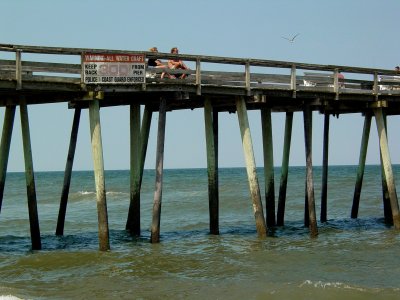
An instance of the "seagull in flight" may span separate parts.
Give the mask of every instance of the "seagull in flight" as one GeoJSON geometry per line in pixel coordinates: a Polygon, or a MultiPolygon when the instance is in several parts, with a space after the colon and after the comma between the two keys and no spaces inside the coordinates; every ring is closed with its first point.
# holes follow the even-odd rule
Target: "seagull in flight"
{"type": "Polygon", "coordinates": [[[282,38],[287,40],[291,43],[293,43],[296,38],[300,33],[298,33],[291,38],[283,37],[282,35],[282,38]]]}

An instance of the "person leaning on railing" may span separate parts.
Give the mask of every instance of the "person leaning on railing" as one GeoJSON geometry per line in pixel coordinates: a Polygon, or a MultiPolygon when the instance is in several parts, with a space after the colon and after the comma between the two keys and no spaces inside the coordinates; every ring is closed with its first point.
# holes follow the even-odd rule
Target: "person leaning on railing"
{"type": "MultiPolygon", "coordinates": [[[[168,67],[171,69],[178,69],[189,70],[189,69],[182,60],[177,59],[177,60],[172,59],[168,61],[168,67]]],[[[171,53],[174,54],[178,54],[179,52],[178,48],[177,47],[173,47],[171,50],[171,53]]],[[[175,74],[176,77],[182,79],[183,79],[188,75],[183,73],[184,74],[175,74]]]]}
{"type": "MultiPolygon", "coordinates": [[[[160,59],[154,58],[149,58],[148,61],[148,66],[156,68],[167,68],[167,65],[166,65],[159,60],[160,59]]],[[[161,79],[163,79],[166,75],[170,78],[175,78],[175,76],[165,73],[167,72],[162,72],[161,75],[161,79]]],[[[149,49],[149,51],[158,53],[158,51],[157,47],[153,47],[149,49]]]]}

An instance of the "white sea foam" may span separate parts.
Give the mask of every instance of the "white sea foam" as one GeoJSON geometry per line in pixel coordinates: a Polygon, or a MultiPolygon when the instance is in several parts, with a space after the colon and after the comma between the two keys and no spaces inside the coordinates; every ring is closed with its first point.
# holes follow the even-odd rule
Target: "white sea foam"
{"type": "Polygon", "coordinates": [[[95,192],[83,191],[79,191],[78,194],[83,195],[90,195],[95,194],[95,192]]]}
{"type": "Polygon", "coordinates": [[[351,286],[347,284],[340,282],[328,282],[316,281],[306,280],[298,287],[308,286],[312,286],[318,288],[335,288],[348,289],[360,291],[364,291],[366,290],[360,287],[351,286]]]}
{"type": "Polygon", "coordinates": [[[12,295],[0,295],[0,300],[22,300],[22,299],[12,295]]]}
{"type": "MultiPolygon", "coordinates": [[[[107,190],[106,195],[129,195],[129,193],[120,192],[112,191],[108,191],[107,190]]],[[[79,191],[78,194],[83,195],[94,195],[97,193],[94,191],[79,191]]]]}

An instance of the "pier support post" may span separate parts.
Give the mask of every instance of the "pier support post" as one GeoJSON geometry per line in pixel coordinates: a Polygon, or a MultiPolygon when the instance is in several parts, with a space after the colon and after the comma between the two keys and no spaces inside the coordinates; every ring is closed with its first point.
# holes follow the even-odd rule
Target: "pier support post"
{"type": "Polygon", "coordinates": [[[32,247],[33,250],[41,250],[41,241],[38,215],[35,183],[34,176],[32,153],[30,137],[29,122],[27,104],[25,103],[21,103],[20,108],[21,127],[22,131],[23,144],[24,152],[25,168],[25,172],[27,191],[28,203],[30,226],[31,237],[32,247]]]}
{"type": "Polygon", "coordinates": [[[323,149],[323,153],[322,174],[322,178],[321,201],[321,209],[320,218],[321,222],[326,222],[327,220],[327,200],[328,178],[328,162],[329,156],[328,158],[329,148],[329,133],[330,117],[329,113],[325,112],[324,119],[324,128],[323,149]]]}
{"type": "Polygon", "coordinates": [[[110,249],[108,219],[105,184],[103,155],[101,131],[99,100],[95,99],[89,102],[89,112],[90,126],[92,150],[93,161],[94,163],[94,172],[96,187],[97,206],[98,216],[99,246],[100,251],[106,251],[110,249]]]}
{"type": "Polygon", "coordinates": [[[266,237],[267,229],[264,217],[262,202],[261,200],[260,191],[253,150],[252,141],[249,125],[246,104],[244,97],[236,97],[236,106],[241,134],[242,142],[246,165],[248,179],[253,206],[253,208],[256,224],[257,232],[259,237],[266,237]]]}
{"type": "Polygon", "coordinates": [[[285,131],[284,138],[283,159],[282,157],[281,173],[279,193],[278,203],[277,218],[277,226],[284,226],[284,218],[286,197],[287,187],[288,174],[289,162],[290,151],[292,130],[293,118],[293,112],[286,112],[285,131]]]}
{"type": "Polygon", "coordinates": [[[275,201],[274,178],[273,151],[272,127],[271,114],[271,110],[268,108],[262,108],[261,111],[262,131],[263,137],[263,149],[264,163],[265,185],[266,216],[267,227],[271,227],[276,225],[275,214],[275,201]]]}
{"type": "Polygon", "coordinates": [[[218,181],[218,166],[217,159],[218,161],[217,149],[214,142],[218,141],[218,112],[213,114],[214,111],[211,102],[211,101],[208,97],[205,101],[204,111],[205,123],[206,146],[207,152],[208,189],[209,203],[210,231],[211,234],[219,234],[219,204],[218,181]]]}
{"type": "Polygon", "coordinates": [[[304,122],[305,142],[306,164],[307,171],[306,172],[306,188],[307,190],[306,197],[308,205],[308,210],[310,234],[313,238],[318,235],[315,207],[314,190],[313,180],[312,159],[312,111],[310,105],[305,105],[303,112],[304,122]]]}
{"type": "Polygon", "coordinates": [[[145,161],[152,116],[152,111],[148,105],[146,105],[144,111],[142,123],[142,126],[139,134],[137,128],[140,121],[140,107],[138,108],[131,107],[131,114],[130,118],[131,126],[131,185],[130,204],[126,226],[126,230],[129,230],[133,235],[140,236],[140,193],[143,175],[145,161]],[[138,155],[139,155],[139,162],[134,162],[138,155]],[[139,174],[133,175],[139,170],[139,174]],[[137,141],[139,135],[140,142],[137,141]],[[135,167],[137,163],[139,167],[135,167]]]}
{"type": "Polygon", "coordinates": [[[66,212],[68,200],[71,178],[73,165],[78,133],[81,113],[81,109],[76,107],[74,114],[73,122],[71,132],[70,141],[67,159],[65,169],[63,186],[60,203],[58,218],[56,230],[56,235],[64,235],[64,228],[66,212]]]}
{"type": "Polygon", "coordinates": [[[389,195],[392,212],[393,222],[395,228],[400,230],[400,221],[399,208],[394,179],[391,162],[389,151],[387,138],[387,134],[384,120],[383,111],[381,107],[377,108],[374,108],[374,113],[376,120],[380,146],[382,161],[382,166],[383,168],[389,195]]]}
{"type": "Polygon", "coordinates": [[[162,196],[163,174],[164,150],[165,133],[166,117],[166,99],[162,96],[160,103],[159,113],[158,128],[157,141],[156,164],[156,177],[154,197],[153,208],[152,220],[151,233],[151,243],[158,243],[160,239],[160,226],[161,210],[162,196]]]}
{"type": "Polygon", "coordinates": [[[6,106],[5,111],[1,141],[0,150],[0,212],[1,212],[3,196],[4,194],[4,189],[7,171],[11,140],[14,122],[16,106],[6,106]]]}
{"type": "Polygon", "coordinates": [[[132,235],[136,236],[140,236],[140,186],[141,177],[140,148],[140,104],[132,104],[130,107],[130,204],[126,228],[132,235]]]}
{"type": "MultiPolygon", "coordinates": [[[[391,211],[390,197],[389,193],[386,179],[384,170],[383,165],[382,151],[380,151],[381,172],[382,184],[382,196],[384,212],[385,223],[388,224],[393,225],[392,210],[391,211]]],[[[387,134],[387,120],[385,112],[383,110],[383,118],[386,132],[387,134]]]]}
{"type": "Polygon", "coordinates": [[[144,167],[147,150],[149,136],[153,111],[152,111],[148,105],[146,105],[144,110],[141,129],[140,134],[140,189],[141,187],[142,182],[144,167]]]}
{"type": "Polygon", "coordinates": [[[364,124],[362,137],[360,150],[359,163],[357,171],[357,175],[354,193],[351,214],[351,218],[357,218],[358,216],[359,205],[363,179],[365,167],[366,158],[370,132],[371,122],[372,117],[370,113],[365,113],[364,124]]]}

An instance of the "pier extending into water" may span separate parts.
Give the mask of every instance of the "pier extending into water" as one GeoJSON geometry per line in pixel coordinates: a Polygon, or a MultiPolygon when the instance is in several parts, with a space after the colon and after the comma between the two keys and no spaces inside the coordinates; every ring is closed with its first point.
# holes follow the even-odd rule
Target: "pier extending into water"
{"type": "Polygon", "coordinates": [[[345,66],[308,64],[293,62],[194,55],[182,55],[124,50],[86,49],[46,47],[0,44],[0,53],[13,54],[13,59],[0,59],[0,106],[6,107],[0,147],[0,213],[2,202],[16,106],[20,111],[32,249],[41,249],[41,242],[28,115],[28,107],[35,104],[64,102],[75,111],[73,120],[56,232],[57,235],[63,235],[67,205],[81,110],[89,109],[90,128],[97,199],[99,242],[100,250],[110,250],[100,115],[100,108],[112,106],[130,106],[130,198],[127,202],[127,216],[126,229],[133,235],[140,236],[140,190],[153,112],[158,114],[156,174],[151,231],[151,242],[159,242],[162,198],[165,127],[167,120],[167,112],[180,109],[203,109],[206,141],[208,174],[210,234],[219,234],[218,143],[218,117],[220,113],[237,112],[247,171],[250,194],[258,236],[265,237],[271,227],[284,225],[285,205],[290,152],[293,114],[299,112],[303,113],[306,169],[305,210],[304,224],[309,227],[311,237],[318,234],[314,192],[312,153],[312,111],[319,111],[324,119],[323,156],[323,167],[320,222],[327,221],[327,205],[329,128],[330,116],[351,113],[362,114],[365,119],[364,128],[360,135],[361,142],[359,163],[355,186],[351,217],[357,218],[372,117],[375,117],[378,132],[382,170],[382,184],[385,221],[400,230],[399,209],[387,138],[386,115],[400,115],[400,80],[395,71],[345,66]],[[273,169],[273,151],[271,114],[275,112],[286,112],[286,118],[279,191],[279,196],[274,196],[275,176],[273,169]],[[259,185],[248,118],[247,110],[259,110],[262,125],[265,184],[265,190],[262,197],[259,185]],[[145,60],[149,58],[168,59],[181,59],[194,67],[190,70],[169,70],[147,67],[145,60]],[[104,79],[90,79],[92,74],[88,62],[103,57],[104,79]],[[184,73],[188,75],[185,79],[159,78],[163,71],[173,74],[184,73]],[[126,66],[135,68],[136,75],[124,80],[117,72],[129,72],[126,66]],[[45,62],[24,58],[40,55],[46,58],[50,54],[52,58],[45,62]],[[78,57],[83,63],[75,64],[65,62],[69,56],[78,57]],[[111,75],[119,78],[113,82],[106,82],[111,75]],[[129,58],[134,63],[125,65],[125,58],[129,58]],[[117,58],[106,61],[107,57],[117,58]]]}

